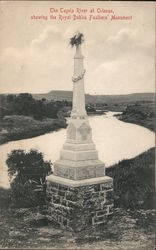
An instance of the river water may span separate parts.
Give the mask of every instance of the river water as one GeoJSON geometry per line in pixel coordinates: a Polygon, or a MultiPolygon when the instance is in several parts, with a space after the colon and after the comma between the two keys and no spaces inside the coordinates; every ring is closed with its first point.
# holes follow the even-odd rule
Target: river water
{"type": "MultiPolygon", "coordinates": [[[[104,115],[98,116],[93,116],[89,117],[89,121],[92,128],[93,140],[99,153],[99,158],[105,163],[106,167],[108,167],[124,159],[129,159],[134,157],[147,150],[155,145],[155,137],[154,133],[144,127],[129,123],[122,122],[115,117],[116,112],[109,112],[104,115]]],[[[66,137],[66,129],[61,129],[61,130],[43,135],[33,138],[9,142],[5,144],[0,146],[0,186],[5,187],[9,187],[9,182],[7,172],[7,166],[5,162],[7,158],[7,154],[11,152],[11,150],[15,149],[19,149],[30,150],[31,148],[36,149],[44,153],[44,159],[54,162],[59,156],[60,149],[61,149],[66,137]]]]}

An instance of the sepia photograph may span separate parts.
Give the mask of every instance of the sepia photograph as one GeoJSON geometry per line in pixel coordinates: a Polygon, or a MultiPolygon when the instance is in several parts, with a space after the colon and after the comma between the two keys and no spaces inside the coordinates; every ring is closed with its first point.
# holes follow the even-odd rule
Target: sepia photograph
{"type": "Polygon", "coordinates": [[[71,249],[124,250],[155,250],[155,136],[155,16],[156,6],[154,1],[74,1],[0,1],[0,183],[0,249],[47,249],[66,250],[71,249]]]}

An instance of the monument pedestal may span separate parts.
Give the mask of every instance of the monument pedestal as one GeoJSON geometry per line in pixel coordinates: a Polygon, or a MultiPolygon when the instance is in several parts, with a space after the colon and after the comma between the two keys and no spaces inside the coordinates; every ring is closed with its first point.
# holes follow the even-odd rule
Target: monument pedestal
{"type": "Polygon", "coordinates": [[[87,227],[105,223],[108,218],[113,212],[113,185],[112,178],[106,176],[76,181],[52,175],[47,178],[47,188],[48,208],[49,214],[53,220],[57,222],[62,227],[76,232],[84,229],[87,227]]]}

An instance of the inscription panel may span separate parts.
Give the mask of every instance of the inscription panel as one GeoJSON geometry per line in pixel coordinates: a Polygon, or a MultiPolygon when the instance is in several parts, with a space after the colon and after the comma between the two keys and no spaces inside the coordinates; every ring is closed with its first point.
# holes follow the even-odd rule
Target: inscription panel
{"type": "Polygon", "coordinates": [[[89,134],[91,130],[91,129],[86,123],[82,123],[82,124],[78,129],[79,134],[80,133],[82,141],[83,140],[87,140],[89,134]]]}

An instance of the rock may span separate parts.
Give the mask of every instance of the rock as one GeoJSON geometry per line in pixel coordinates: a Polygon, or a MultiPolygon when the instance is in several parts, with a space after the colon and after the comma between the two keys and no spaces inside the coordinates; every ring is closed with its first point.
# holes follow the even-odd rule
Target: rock
{"type": "Polygon", "coordinates": [[[40,237],[36,240],[44,242],[50,242],[52,240],[50,238],[46,238],[40,237]]]}
{"type": "Polygon", "coordinates": [[[15,212],[17,217],[21,217],[25,215],[29,215],[31,212],[30,208],[19,208],[21,209],[17,209],[16,212],[15,212]]]}
{"type": "Polygon", "coordinates": [[[9,233],[9,236],[14,237],[18,236],[23,237],[25,237],[25,234],[20,231],[16,231],[18,230],[14,231],[10,231],[9,233]]]}
{"type": "Polygon", "coordinates": [[[52,236],[58,234],[62,234],[62,230],[60,229],[56,229],[51,226],[47,226],[49,227],[45,227],[39,228],[39,231],[41,235],[48,235],[52,236]]]}

